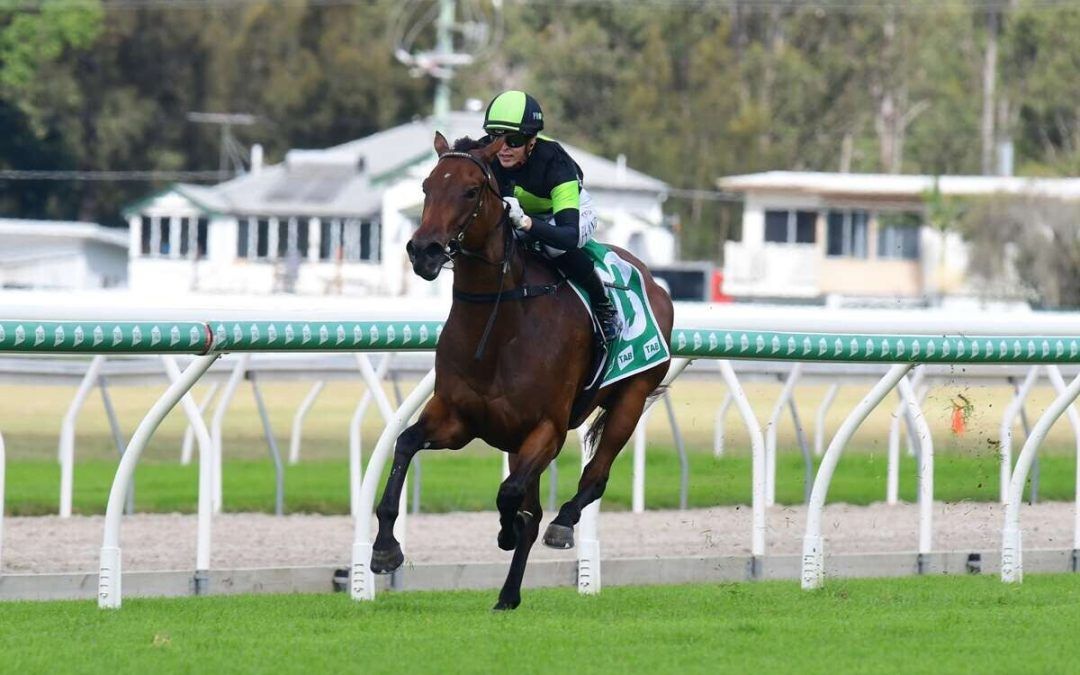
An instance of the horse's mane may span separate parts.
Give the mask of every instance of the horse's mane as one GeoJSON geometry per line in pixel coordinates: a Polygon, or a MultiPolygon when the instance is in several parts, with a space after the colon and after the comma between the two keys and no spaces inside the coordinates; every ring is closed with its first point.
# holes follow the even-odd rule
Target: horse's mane
{"type": "Polygon", "coordinates": [[[452,151],[459,152],[469,152],[469,151],[485,147],[486,144],[482,141],[467,136],[455,140],[452,147],[452,151]]]}

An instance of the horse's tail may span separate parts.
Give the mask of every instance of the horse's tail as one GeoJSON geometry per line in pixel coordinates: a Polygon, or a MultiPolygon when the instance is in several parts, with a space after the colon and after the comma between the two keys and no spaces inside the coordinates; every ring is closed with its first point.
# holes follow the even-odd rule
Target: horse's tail
{"type": "MultiPolygon", "coordinates": [[[[609,409],[601,409],[590,426],[585,435],[586,446],[595,452],[596,445],[606,425],[609,413],[609,409]]],[[[653,401],[666,393],[668,386],[662,385],[653,390],[646,398],[643,410],[647,410],[651,405],[653,401]]]]}

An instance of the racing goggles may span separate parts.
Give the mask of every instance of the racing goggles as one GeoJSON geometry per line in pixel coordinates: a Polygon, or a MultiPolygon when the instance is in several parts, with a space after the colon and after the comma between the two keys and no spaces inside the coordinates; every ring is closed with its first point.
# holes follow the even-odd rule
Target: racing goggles
{"type": "Polygon", "coordinates": [[[490,135],[494,138],[503,138],[508,147],[516,149],[525,146],[533,137],[517,132],[492,131],[490,135]]]}

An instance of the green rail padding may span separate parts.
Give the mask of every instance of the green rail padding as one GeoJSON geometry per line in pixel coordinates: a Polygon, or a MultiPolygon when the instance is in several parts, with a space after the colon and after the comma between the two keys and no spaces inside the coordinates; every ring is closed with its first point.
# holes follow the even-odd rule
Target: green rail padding
{"type": "Polygon", "coordinates": [[[672,338],[673,354],[679,357],[770,360],[893,363],[966,363],[999,364],[1080,363],[1080,336],[973,336],[953,335],[933,336],[808,333],[675,329],[672,338]]]}
{"type": "Polygon", "coordinates": [[[142,321],[136,322],[8,321],[0,321],[0,352],[118,354],[123,353],[168,354],[174,353],[203,354],[210,348],[210,337],[207,324],[199,322],[142,321]]]}
{"type": "Polygon", "coordinates": [[[210,322],[213,332],[213,350],[222,352],[235,351],[416,351],[433,350],[443,327],[442,322],[408,321],[343,321],[307,322],[265,321],[221,322],[210,322]]]}
{"type": "MultiPolygon", "coordinates": [[[[4,320],[0,322],[0,352],[67,353],[135,353],[152,354],[251,351],[283,352],[300,351],[433,351],[443,328],[441,321],[248,321],[179,322],[157,321],[122,322],[20,321],[4,320]]],[[[676,328],[672,337],[672,352],[675,357],[836,362],[889,363],[966,363],[1001,364],[1080,363],[1080,336],[1031,336],[901,335],[785,332],[676,328]]]]}

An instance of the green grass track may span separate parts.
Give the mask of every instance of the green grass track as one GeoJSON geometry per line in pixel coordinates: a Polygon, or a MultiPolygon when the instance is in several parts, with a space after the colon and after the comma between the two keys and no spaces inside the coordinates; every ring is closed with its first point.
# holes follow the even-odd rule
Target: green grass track
{"type": "Polygon", "coordinates": [[[417,592],[381,595],[375,603],[353,603],[345,594],[126,600],[120,611],[102,611],[92,602],[6,603],[0,606],[0,652],[4,671],[19,674],[65,672],[140,673],[459,673],[639,672],[676,673],[975,673],[1074,672],[1080,655],[1075,633],[1080,621],[1080,575],[1030,575],[1022,585],[1006,586],[991,577],[930,577],[889,580],[832,581],[823,591],[803,592],[795,582],[608,588],[600,596],[583,597],[568,589],[527,590],[522,607],[513,613],[491,613],[495,592],[417,592]]]}

